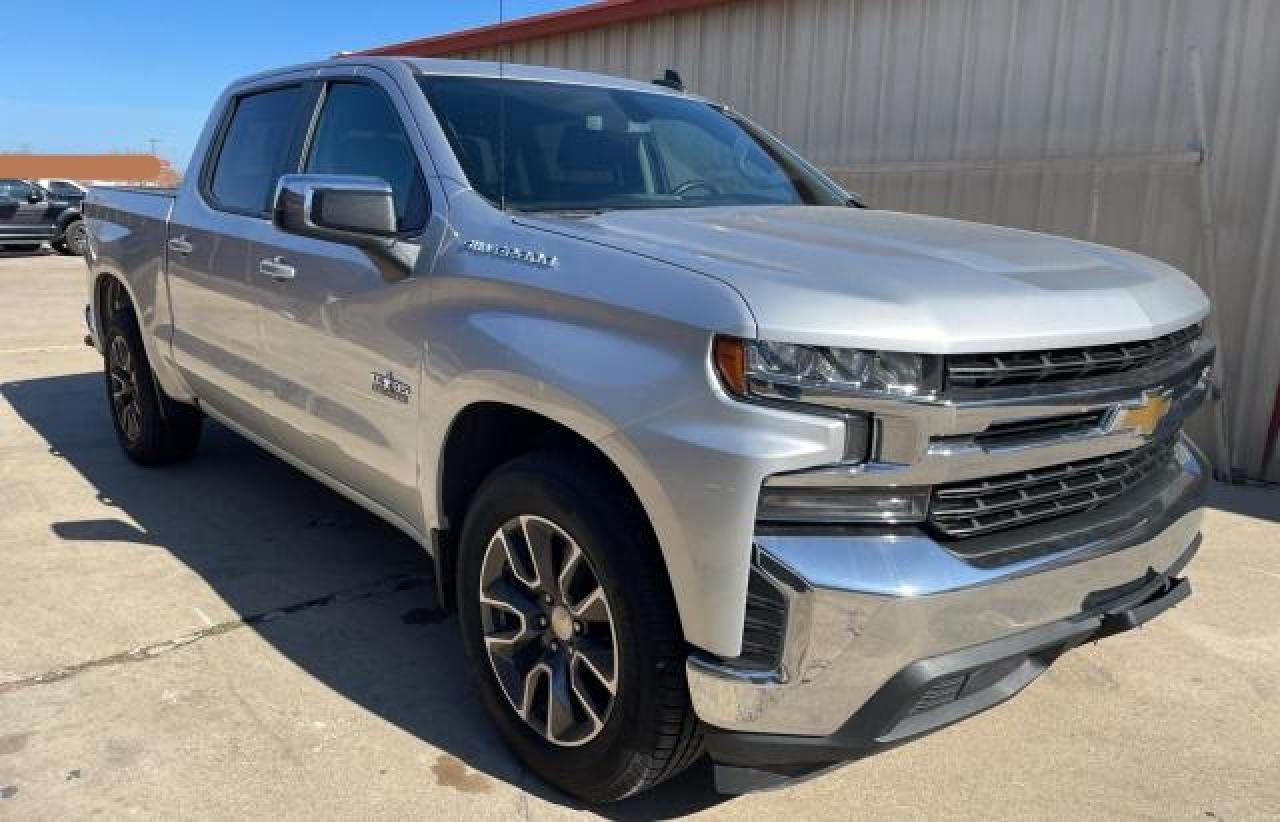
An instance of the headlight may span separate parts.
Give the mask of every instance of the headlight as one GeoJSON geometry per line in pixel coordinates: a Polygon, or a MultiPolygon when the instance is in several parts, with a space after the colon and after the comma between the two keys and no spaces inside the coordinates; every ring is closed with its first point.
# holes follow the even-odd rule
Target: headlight
{"type": "Polygon", "coordinates": [[[906,353],[806,345],[717,337],[712,348],[717,371],[726,388],[738,396],[765,399],[798,401],[837,405],[840,397],[912,398],[933,396],[940,388],[940,357],[906,353]]]}

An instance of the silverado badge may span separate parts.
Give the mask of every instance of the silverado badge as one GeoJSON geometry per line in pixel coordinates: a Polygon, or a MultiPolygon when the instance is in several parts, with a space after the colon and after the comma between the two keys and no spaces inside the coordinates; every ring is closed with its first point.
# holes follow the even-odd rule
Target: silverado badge
{"type": "Polygon", "coordinates": [[[522,248],[505,244],[498,244],[472,239],[464,242],[463,247],[469,252],[508,259],[518,262],[541,267],[551,268],[558,265],[558,258],[545,252],[522,248]]]}
{"type": "Polygon", "coordinates": [[[1114,413],[1112,422],[1109,427],[1111,431],[1124,430],[1131,430],[1150,438],[1155,432],[1173,404],[1169,395],[1152,391],[1144,391],[1141,400],[1135,404],[1120,407],[1114,413]]]}
{"type": "Polygon", "coordinates": [[[412,387],[407,383],[396,378],[390,370],[385,373],[372,372],[372,391],[403,403],[408,404],[412,393],[412,387]]]}

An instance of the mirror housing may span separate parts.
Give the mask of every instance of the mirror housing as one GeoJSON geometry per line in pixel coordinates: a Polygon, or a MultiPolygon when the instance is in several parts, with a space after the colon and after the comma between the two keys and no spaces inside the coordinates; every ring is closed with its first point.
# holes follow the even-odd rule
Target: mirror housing
{"type": "Polygon", "coordinates": [[[364,248],[385,249],[394,244],[397,232],[397,222],[393,193],[389,183],[374,177],[340,175],[292,174],[282,176],[277,186],[273,203],[272,221],[281,231],[364,248]]]}
{"type": "Polygon", "coordinates": [[[38,188],[32,187],[28,195],[28,202],[32,204],[40,203],[44,201],[44,197],[38,188]]]}

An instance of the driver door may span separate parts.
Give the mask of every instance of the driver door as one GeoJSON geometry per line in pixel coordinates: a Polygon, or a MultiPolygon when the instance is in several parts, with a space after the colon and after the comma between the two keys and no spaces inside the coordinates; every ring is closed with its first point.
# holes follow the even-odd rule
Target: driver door
{"type": "MultiPolygon", "coordinates": [[[[263,391],[279,444],[312,467],[354,489],[412,522],[419,516],[417,446],[424,330],[414,319],[424,284],[365,250],[347,244],[287,233],[274,226],[254,246],[251,262],[260,308],[263,391]]],[[[392,185],[402,246],[414,258],[429,211],[425,181],[415,151],[390,93],[366,78],[341,77],[326,82],[316,123],[300,166],[304,173],[373,176],[392,185]]]]}

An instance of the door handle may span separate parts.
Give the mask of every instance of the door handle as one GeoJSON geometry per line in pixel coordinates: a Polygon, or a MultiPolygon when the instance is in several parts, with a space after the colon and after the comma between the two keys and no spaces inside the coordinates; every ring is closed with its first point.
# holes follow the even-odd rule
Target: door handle
{"type": "Polygon", "coordinates": [[[193,245],[187,240],[185,236],[181,236],[168,240],[168,246],[169,250],[175,253],[184,255],[192,253],[194,249],[193,245]]]}
{"type": "Polygon", "coordinates": [[[294,267],[283,262],[283,257],[276,257],[261,260],[258,267],[259,273],[272,279],[277,282],[283,282],[293,280],[296,276],[296,271],[294,267]]]}

